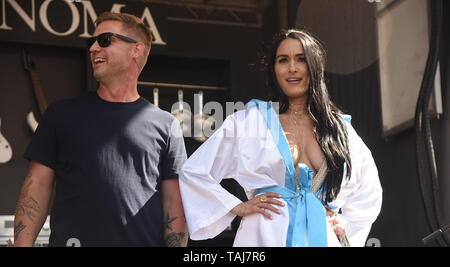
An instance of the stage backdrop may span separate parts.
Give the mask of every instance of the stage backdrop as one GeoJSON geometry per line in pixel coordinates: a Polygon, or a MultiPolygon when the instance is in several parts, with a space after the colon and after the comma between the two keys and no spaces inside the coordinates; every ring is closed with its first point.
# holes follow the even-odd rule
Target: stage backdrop
{"type": "Polygon", "coordinates": [[[8,0],[0,1],[1,6],[0,23],[0,41],[18,42],[23,43],[53,45],[59,45],[71,47],[85,47],[87,38],[91,37],[94,30],[94,22],[100,13],[107,11],[122,13],[131,13],[142,19],[152,30],[154,38],[153,45],[165,47],[166,43],[167,33],[167,18],[168,6],[162,4],[131,1],[125,4],[114,1],[91,1],[87,0],[81,1],[59,0],[30,0],[26,1],[8,0]]]}

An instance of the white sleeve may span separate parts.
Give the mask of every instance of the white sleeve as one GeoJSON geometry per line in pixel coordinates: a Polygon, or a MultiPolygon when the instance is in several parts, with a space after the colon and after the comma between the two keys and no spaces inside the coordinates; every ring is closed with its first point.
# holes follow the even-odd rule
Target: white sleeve
{"type": "Polygon", "coordinates": [[[229,116],[218,130],[203,144],[198,148],[186,162],[182,168],[179,178],[180,189],[187,223],[191,239],[196,240],[213,238],[222,232],[232,221],[236,216],[229,211],[242,202],[236,197],[227,191],[220,185],[220,181],[224,178],[232,178],[236,176],[238,151],[238,140],[236,132],[235,121],[233,116],[229,116]]]}
{"type": "Polygon", "coordinates": [[[382,201],[382,190],[376,166],[370,151],[352,128],[349,133],[349,138],[353,138],[351,146],[352,174],[349,182],[345,182],[338,197],[343,203],[341,210],[342,214],[338,214],[339,220],[343,225],[351,246],[359,247],[364,246],[372,225],[380,212],[382,201]]]}

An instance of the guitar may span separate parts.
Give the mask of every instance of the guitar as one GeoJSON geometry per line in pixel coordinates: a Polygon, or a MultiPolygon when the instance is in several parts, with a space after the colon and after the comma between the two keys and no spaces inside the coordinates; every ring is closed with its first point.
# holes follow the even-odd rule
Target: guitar
{"type": "MultiPolygon", "coordinates": [[[[23,58],[24,68],[29,72],[30,76],[33,86],[35,96],[38,104],[39,110],[41,116],[47,108],[47,102],[40,83],[38,74],[35,68],[35,65],[28,51],[23,50],[23,58]]],[[[26,119],[29,126],[33,132],[37,129],[38,123],[34,116],[33,112],[29,112],[26,119]]]]}
{"type": "MultiPolygon", "coordinates": [[[[5,163],[9,161],[12,157],[12,149],[9,143],[8,142],[0,132],[0,163],[5,163]]],[[[0,120],[0,129],[1,127],[1,118],[0,120]]]]}

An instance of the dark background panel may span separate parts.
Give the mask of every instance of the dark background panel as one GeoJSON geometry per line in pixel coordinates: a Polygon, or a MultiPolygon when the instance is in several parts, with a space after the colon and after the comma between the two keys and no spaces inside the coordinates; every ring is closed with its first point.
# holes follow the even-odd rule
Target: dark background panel
{"type": "Polygon", "coordinates": [[[13,159],[6,164],[0,164],[0,214],[7,215],[13,214],[21,185],[27,173],[29,162],[22,157],[33,133],[26,122],[26,117],[29,112],[33,112],[38,120],[40,116],[30,76],[24,68],[23,61],[23,49],[27,50],[35,64],[35,69],[38,74],[41,86],[48,103],[61,99],[80,95],[84,91],[85,79],[85,55],[83,50],[43,46],[35,46],[0,42],[0,116],[2,120],[1,131],[10,144],[13,150],[13,159]]]}

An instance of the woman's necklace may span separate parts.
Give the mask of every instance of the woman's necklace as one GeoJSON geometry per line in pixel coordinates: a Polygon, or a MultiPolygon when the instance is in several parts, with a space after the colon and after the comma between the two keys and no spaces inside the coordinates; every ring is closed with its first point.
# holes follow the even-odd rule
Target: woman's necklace
{"type": "Polygon", "coordinates": [[[301,124],[297,121],[307,116],[306,112],[301,108],[297,107],[301,105],[291,104],[290,105],[289,117],[293,124],[294,128],[294,135],[298,141],[299,143],[301,153],[300,156],[301,157],[303,156],[305,145],[305,140],[304,142],[305,137],[303,129],[304,128],[298,124],[301,124]]]}
{"type": "MultiPolygon", "coordinates": [[[[289,119],[293,127],[292,131],[297,144],[300,148],[300,153],[297,160],[300,161],[304,154],[305,146],[305,139],[304,130],[302,126],[299,121],[306,117],[307,115],[304,110],[303,106],[301,105],[290,104],[289,111],[288,109],[289,119]]],[[[297,166],[294,165],[295,175],[296,189],[297,193],[301,190],[300,180],[300,176],[299,178],[300,171],[297,166]]]]}

